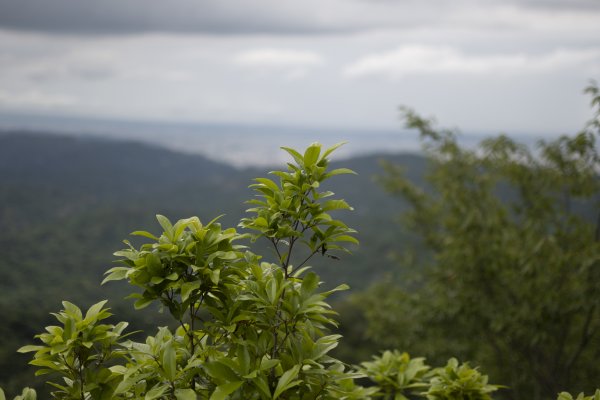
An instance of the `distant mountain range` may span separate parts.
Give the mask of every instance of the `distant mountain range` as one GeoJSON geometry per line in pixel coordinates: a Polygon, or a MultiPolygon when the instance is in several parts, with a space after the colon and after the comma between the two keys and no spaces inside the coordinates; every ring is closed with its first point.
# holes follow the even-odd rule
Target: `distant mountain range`
{"type": "MultiPolygon", "coordinates": [[[[180,152],[203,155],[208,158],[238,167],[279,165],[286,160],[286,154],[278,151],[279,146],[305,147],[312,142],[319,141],[327,145],[343,141],[349,142],[337,153],[337,160],[372,154],[391,154],[405,152],[418,152],[420,149],[418,133],[401,129],[401,121],[398,121],[398,128],[386,130],[378,129],[358,129],[254,125],[191,123],[97,119],[32,115],[0,114],[0,132],[25,131],[89,137],[94,136],[118,140],[132,140],[156,145],[180,152]]],[[[476,132],[468,132],[460,135],[460,140],[463,145],[471,146],[490,133],[476,132]]],[[[519,141],[531,144],[542,136],[519,135],[519,141]]]]}

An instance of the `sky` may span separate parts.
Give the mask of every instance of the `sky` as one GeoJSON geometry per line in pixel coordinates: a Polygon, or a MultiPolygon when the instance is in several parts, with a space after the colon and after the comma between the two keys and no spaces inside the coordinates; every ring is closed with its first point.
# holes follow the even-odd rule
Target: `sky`
{"type": "Polygon", "coordinates": [[[577,132],[592,115],[588,98],[582,92],[591,79],[600,80],[600,0],[319,0],[0,0],[0,114],[62,116],[133,120],[320,127],[331,129],[400,129],[399,106],[407,106],[428,117],[433,115],[441,125],[469,132],[556,134],[577,132]]]}

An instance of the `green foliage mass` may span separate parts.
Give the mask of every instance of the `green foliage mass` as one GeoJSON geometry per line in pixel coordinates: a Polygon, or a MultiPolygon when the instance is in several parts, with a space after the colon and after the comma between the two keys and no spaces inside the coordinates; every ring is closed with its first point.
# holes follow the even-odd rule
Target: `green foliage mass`
{"type": "Polygon", "coordinates": [[[288,171],[275,171],[280,183],[259,177],[253,187],[261,200],[253,200],[252,217],[243,219],[239,225],[257,231],[251,238],[269,238],[277,255],[276,263],[262,262],[259,256],[234,243],[245,237],[232,228],[224,229],[214,220],[204,226],[196,216],[172,224],[165,216],[156,216],[164,232],[157,236],[145,231],[137,231],[132,234],[151,240],[138,249],[126,240],[128,248],[115,253],[122,265],[108,270],[105,282],[124,279],[143,291],[133,294],[136,309],[143,308],[156,301],[180,324],[174,333],[166,326],[143,342],[125,341],[121,334],[126,324],[110,325],[97,323],[109,315],[102,302],[93,305],[84,316],[78,308],[67,302],[63,303],[66,310],[56,316],[63,326],[47,327],[48,332],[37,336],[44,345],[22,347],[21,352],[35,352],[33,365],[40,367],[36,374],[57,373],[65,383],[50,382],[57,389],[51,394],[56,398],[72,399],[135,398],[211,399],[236,398],[244,399],[311,398],[364,398],[375,390],[354,386],[352,376],[341,362],[326,354],[337,345],[339,335],[326,335],[327,327],[336,325],[325,299],[341,287],[326,291],[319,291],[320,278],[303,264],[316,254],[344,249],[340,242],[357,242],[353,236],[354,230],[329,215],[330,211],[351,208],[342,200],[321,200],[334,194],[318,191],[320,183],[333,176],[352,171],[340,169],[327,172],[328,156],[335,148],[328,149],[321,156],[321,145],[313,144],[303,155],[287,149],[296,158],[296,165],[290,163],[288,171]],[[309,250],[308,256],[294,267],[292,255],[295,243],[304,243],[309,250]]]}
{"type": "MultiPolygon", "coordinates": [[[[159,213],[175,221],[190,215],[197,215],[203,221],[209,221],[216,215],[226,212],[218,221],[224,226],[235,226],[244,215],[245,207],[242,201],[252,195],[246,184],[252,178],[267,173],[261,169],[238,170],[196,155],[181,154],[140,144],[78,137],[74,138],[46,134],[0,133],[0,227],[0,274],[0,319],[4,322],[0,326],[0,386],[13,393],[28,383],[34,369],[27,367],[27,355],[15,354],[17,348],[29,342],[42,326],[54,324],[50,312],[64,300],[77,304],[90,305],[99,299],[110,298],[111,311],[130,323],[130,329],[148,331],[159,325],[172,324],[167,314],[156,314],[154,305],[136,313],[124,297],[130,292],[125,282],[99,286],[114,249],[121,245],[121,239],[134,229],[152,230],[155,225],[155,214],[159,213]]],[[[351,202],[358,212],[344,213],[345,223],[361,232],[361,247],[350,244],[353,252],[352,263],[345,263],[326,257],[314,257],[310,262],[322,278],[324,288],[333,289],[335,282],[346,282],[356,289],[364,288],[381,277],[393,265],[382,256],[399,238],[396,225],[388,216],[396,207],[396,201],[370,180],[379,169],[377,156],[364,156],[330,164],[331,170],[346,167],[358,171],[360,175],[338,175],[326,181],[327,188],[351,202]],[[370,262],[376,257],[382,258],[376,265],[370,262]]],[[[398,155],[393,159],[410,166],[417,179],[422,156],[398,155]]],[[[270,242],[263,240],[253,244],[254,251],[271,255],[270,242]]],[[[335,308],[343,294],[339,292],[331,299],[335,308]]],[[[141,237],[132,237],[131,241],[137,244],[141,237]]],[[[365,350],[364,359],[372,354],[365,350]]],[[[35,387],[40,392],[44,384],[35,387]]]]}
{"type": "MultiPolygon", "coordinates": [[[[326,299],[335,291],[347,289],[344,284],[332,290],[321,290],[320,278],[305,265],[314,255],[336,257],[335,252],[348,252],[343,243],[357,243],[354,230],[331,216],[330,212],[352,209],[343,199],[331,199],[334,193],[320,190],[322,182],[336,175],[354,173],[348,169],[328,170],[328,156],[337,146],[322,153],[320,144],[312,144],[303,155],[291,149],[286,149],[297,161],[286,170],[273,172],[280,182],[259,177],[253,187],[260,199],[251,201],[250,217],[242,219],[240,226],[253,230],[253,234],[241,235],[234,228],[224,229],[214,220],[205,225],[196,216],[173,223],[161,215],[156,216],[163,232],[158,236],[146,231],[136,231],[131,234],[150,240],[137,248],[126,240],[127,248],[115,253],[120,265],[107,270],[104,282],[125,280],[142,291],[131,295],[138,310],[156,302],[178,323],[178,328],[159,327],[157,333],[140,342],[128,338],[126,321],[113,325],[105,322],[111,315],[104,300],[92,305],[85,313],[73,303],[63,301],[63,311],[53,314],[59,325],[46,326],[46,332],[36,335],[41,344],[23,346],[19,352],[34,353],[31,363],[37,368],[36,375],[49,375],[53,399],[211,399],[365,399],[390,396],[390,378],[397,381],[395,398],[404,398],[401,391],[423,389],[415,395],[436,399],[456,399],[456,393],[466,393],[472,399],[485,399],[497,387],[487,384],[487,377],[451,358],[446,367],[429,371],[421,359],[410,360],[408,355],[390,351],[355,369],[329,355],[341,337],[327,332],[337,323],[326,299]],[[271,243],[275,262],[264,261],[238,242],[249,236],[253,241],[264,238],[271,243]],[[372,378],[373,385],[367,387],[357,385],[355,378],[372,378]],[[296,258],[296,245],[305,250],[296,258]]],[[[36,399],[36,392],[27,387],[17,399],[36,399]]]]}
{"type": "Polygon", "coordinates": [[[600,182],[598,175],[600,164],[597,141],[600,136],[600,97],[595,86],[587,90],[593,95],[594,119],[577,135],[539,143],[538,152],[502,136],[484,141],[475,149],[461,148],[453,131],[435,129],[431,122],[408,110],[404,111],[408,127],[419,130],[430,161],[427,190],[416,186],[403,176],[401,168],[388,164],[384,182],[388,190],[401,196],[412,208],[405,216],[405,221],[422,239],[433,255],[422,259],[421,272],[409,286],[402,287],[392,284],[380,284],[355,300],[355,305],[365,311],[370,337],[380,345],[403,348],[438,359],[456,355],[484,365],[496,379],[510,387],[503,395],[515,399],[548,399],[565,389],[572,391],[591,391],[597,386],[600,375],[600,246],[600,182]]]}

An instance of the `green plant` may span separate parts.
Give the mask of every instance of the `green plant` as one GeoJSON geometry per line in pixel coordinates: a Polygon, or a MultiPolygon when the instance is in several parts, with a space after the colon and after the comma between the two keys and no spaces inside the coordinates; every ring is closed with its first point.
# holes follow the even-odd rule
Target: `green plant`
{"type": "Polygon", "coordinates": [[[163,231],[158,236],[146,231],[134,231],[133,235],[149,241],[138,248],[126,240],[127,248],[115,253],[121,265],[110,269],[104,281],[125,280],[142,291],[131,295],[138,310],[156,302],[172,316],[178,327],[174,330],[161,326],[155,336],[148,336],[144,342],[128,341],[123,333],[126,323],[111,325],[98,323],[110,315],[104,301],[96,304],[84,315],[74,304],[63,302],[64,310],[55,316],[62,325],[47,328],[48,333],[37,335],[43,344],[21,347],[20,352],[35,352],[32,364],[40,368],[37,374],[54,373],[63,378],[63,382],[49,381],[55,389],[52,397],[62,399],[197,399],[252,399],[367,398],[378,389],[358,387],[353,380],[358,375],[327,353],[338,344],[339,335],[326,334],[328,329],[336,325],[333,312],[325,300],[334,292],[346,289],[345,284],[329,291],[321,291],[319,277],[306,264],[316,254],[338,258],[336,251],[347,251],[343,243],[358,243],[351,228],[332,216],[330,212],[352,209],[344,200],[331,198],[333,193],[321,190],[321,184],[330,177],[353,172],[347,169],[328,170],[328,157],[339,145],[323,151],[320,144],[314,143],[302,154],[292,149],[284,148],[294,159],[286,171],[273,171],[276,180],[258,177],[252,186],[259,198],[250,201],[252,216],[242,220],[239,226],[252,230],[252,234],[241,235],[233,228],[225,229],[215,220],[204,225],[196,216],[172,223],[164,216],[156,216],[163,231]],[[248,237],[254,240],[265,238],[272,246],[274,259],[268,263],[238,243],[248,237]]]}
{"type": "MultiPolygon", "coordinates": [[[[15,396],[13,400],[37,400],[37,396],[36,391],[30,388],[24,388],[21,395],[15,396]]],[[[6,398],[3,390],[0,387],[0,400],[6,400],[6,398]]]]}
{"type": "Polygon", "coordinates": [[[374,356],[372,361],[362,362],[358,370],[375,383],[380,389],[384,399],[405,400],[411,394],[420,393],[428,386],[426,382],[427,373],[431,370],[431,367],[425,364],[425,358],[410,358],[409,353],[403,353],[388,350],[383,352],[381,356],[374,356]]]}
{"type": "Polygon", "coordinates": [[[375,356],[372,361],[361,363],[358,370],[375,383],[380,390],[380,396],[387,400],[407,400],[421,397],[430,400],[491,400],[490,394],[502,386],[488,384],[488,377],[480,373],[476,368],[472,368],[466,363],[460,364],[455,358],[451,358],[444,367],[432,369],[429,365],[425,364],[425,359],[421,357],[411,359],[407,353],[401,353],[397,351],[384,351],[381,356],[375,356]]]}
{"type": "MultiPolygon", "coordinates": [[[[353,173],[347,169],[328,170],[328,157],[339,145],[322,152],[320,144],[313,144],[302,154],[292,149],[284,148],[294,159],[286,171],[273,171],[275,179],[257,178],[252,187],[257,195],[248,211],[251,215],[240,222],[241,227],[251,230],[252,234],[240,234],[233,228],[223,229],[217,219],[205,224],[195,217],[172,222],[164,216],[156,216],[162,231],[157,235],[143,230],[131,234],[146,241],[138,247],[126,240],[127,248],[115,253],[119,265],[108,270],[104,282],[124,280],[140,290],[132,295],[136,309],[157,305],[173,318],[175,328],[163,327],[140,342],[131,339],[125,321],[114,325],[103,322],[111,316],[105,300],[92,305],[85,314],[75,305],[63,301],[64,310],[54,315],[60,324],[47,327],[46,332],[36,336],[42,344],[21,347],[20,352],[34,352],[31,364],[38,367],[37,375],[50,374],[53,398],[73,400],[98,399],[174,399],[178,400],[267,399],[368,399],[380,397],[398,400],[419,396],[434,400],[476,399],[487,400],[497,386],[487,384],[487,376],[452,358],[444,368],[430,369],[421,357],[412,359],[405,353],[387,351],[353,370],[329,354],[337,345],[341,336],[329,333],[329,329],[336,326],[335,313],[326,301],[334,292],[346,289],[345,284],[328,291],[321,290],[319,276],[306,264],[317,255],[335,258],[347,250],[345,243],[356,244],[355,231],[336,218],[337,212],[352,209],[343,199],[332,199],[333,193],[320,189],[323,182],[335,175],[353,173]],[[265,239],[272,249],[271,259],[252,253],[240,241],[265,239]],[[354,379],[369,377],[375,385],[362,388],[354,379]]],[[[26,388],[16,399],[36,400],[35,391],[26,388]]]]}
{"type": "Polygon", "coordinates": [[[596,390],[595,395],[585,396],[584,393],[579,393],[579,394],[575,399],[570,393],[564,392],[562,392],[558,395],[557,400],[600,400],[600,390],[596,390]]]}
{"type": "Polygon", "coordinates": [[[54,315],[62,326],[46,326],[46,333],[42,333],[36,336],[43,344],[20,347],[19,352],[35,352],[34,359],[29,363],[39,368],[35,375],[54,373],[62,377],[64,383],[49,382],[57,391],[53,393],[55,398],[85,398],[87,392],[94,398],[101,398],[107,387],[115,386],[118,379],[106,365],[113,360],[121,357],[123,353],[119,341],[123,339],[122,331],[128,326],[124,321],[116,325],[98,323],[111,315],[104,307],[106,300],[91,306],[84,316],[78,307],[68,302],[63,302],[64,310],[54,315]]]}
{"type": "Polygon", "coordinates": [[[428,400],[491,400],[490,393],[498,390],[499,386],[488,384],[488,379],[487,375],[482,375],[476,368],[472,368],[466,363],[460,364],[455,358],[451,358],[445,367],[438,368],[433,371],[433,376],[429,383],[429,389],[425,394],[428,400]]]}

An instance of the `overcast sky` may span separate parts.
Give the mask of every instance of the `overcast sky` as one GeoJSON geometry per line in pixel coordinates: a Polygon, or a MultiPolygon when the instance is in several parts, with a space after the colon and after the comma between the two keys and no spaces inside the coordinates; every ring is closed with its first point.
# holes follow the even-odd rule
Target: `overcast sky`
{"type": "Polygon", "coordinates": [[[591,116],[588,99],[581,92],[591,79],[600,79],[600,0],[311,0],[297,1],[275,0],[0,0],[0,113],[156,120],[282,125],[314,127],[398,129],[398,106],[407,105],[428,116],[435,115],[440,124],[471,132],[562,133],[577,131],[591,116]]]}

